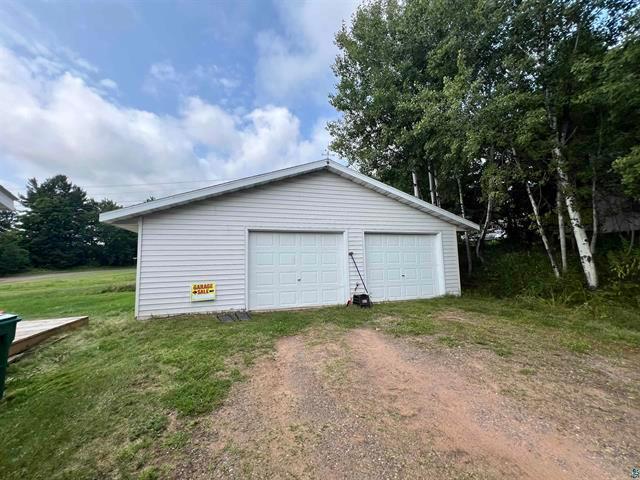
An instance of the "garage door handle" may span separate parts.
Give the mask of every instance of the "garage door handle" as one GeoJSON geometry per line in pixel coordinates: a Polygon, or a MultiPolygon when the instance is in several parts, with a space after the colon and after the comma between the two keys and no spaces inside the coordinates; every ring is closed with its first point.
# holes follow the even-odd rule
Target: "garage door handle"
{"type": "Polygon", "coordinates": [[[405,277],[405,274],[400,275],[403,277],[405,277]]]}
{"type": "Polygon", "coordinates": [[[302,280],[299,278],[296,280],[299,282],[302,280]]]}

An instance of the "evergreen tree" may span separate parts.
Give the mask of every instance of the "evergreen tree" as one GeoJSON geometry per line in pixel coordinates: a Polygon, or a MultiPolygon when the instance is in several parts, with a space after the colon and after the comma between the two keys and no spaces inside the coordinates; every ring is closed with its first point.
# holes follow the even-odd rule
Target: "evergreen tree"
{"type": "Polygon", "coordinates": [[[24,240],[34,266],[52,268],[64,268],[88,264],[92,261],[95,244],[96,217],[93,202],[89,200],[83,190],[69,181],[65,175],[56,175],[39,185],[35,178],[28,180],[26,196],[20,198],[27,211],[21,216],[21,222],[24,233],[24,240]]]}

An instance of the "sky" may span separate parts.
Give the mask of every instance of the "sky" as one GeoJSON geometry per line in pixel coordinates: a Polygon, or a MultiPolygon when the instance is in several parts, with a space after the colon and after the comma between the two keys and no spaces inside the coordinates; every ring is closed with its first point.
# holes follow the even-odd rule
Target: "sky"
{"type": "Polygon", "coordinates": [[[324,125],[339,116],[327,101],[336,81],[330,69],[337,52],[333,36],[356,8],[356,0],[276,0],[140,1],[96,0],[76,1],[0,0],[0,183],[16,194],[24,194],[27,178],[42,180],[62,172],[96,199],[109,198],[126,205],[169,194],[324,158],[330,138],[324,125]]]}

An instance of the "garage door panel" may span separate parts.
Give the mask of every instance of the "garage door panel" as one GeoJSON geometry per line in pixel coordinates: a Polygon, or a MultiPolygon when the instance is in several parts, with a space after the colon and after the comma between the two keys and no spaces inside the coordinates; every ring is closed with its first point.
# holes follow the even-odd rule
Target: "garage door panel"
{"type": "Polygon", "coordinates": [[[296,306],[297,302],[297,290],[285,290],[281,289],[278,293],[279,303],[280,304],[272,305],[273,308],[277,308],[279,306],[296,306]]]}
{"type": "Polygon", "coordinates": [[[402,271],[404,271],[404,280],[407,281],[414,281],[418,279],[417,269],[413,268],[406,268],[402,271]]]}
{"type": "Polygon", "coordinates": [[[338,256],[334,253],[323,253],[322,256],[322,264],[325,265],[333,266],[337,265],[338,261],[338,256]]]}
{"type": "Polygon", "coordinates": [[[274,306],[276,304],[274,294],[270,292],[267,293],[263,292],[258,292],[256,295],[256,301],[263,305],[267,306],[267,307],[264,308],[268,308],[268,306],[274,306]]]}
{"type": "Polygon", "coordinates": [[[335,270],[331,270],[329,271],[325,271],[321,272],[321,282],[324,284],[337,284],[338,282],[338,274],[335,270]]]}
{"type": "Polygon", "coordinates": [[[373,252],[369,255],[367,255],[367,262],[369,265],[384,264],[385,262],[385,254],[381,252],[373,252]]]}
{"type": "Polygon", "coordinates": [[[404,297],[407,298],[418,298],[418,285],[409,285],[405,287],[404,297]]]}
{"type": "Polygon", "coordinates": [[[381,299],[385,298],[386,292],[385,293],[385,288],[381,286],[378,287],[367,284],[367,286],[372,298],[377,299],[381,299]]]}
{"type": "Polygon", "coordinates": [[[433,279],[433,270],[431,269],[419,269],[419,278],[421,282],[427,284],[432,285],[433,279]]]}
{"type": "Polygon", "coordinates": [[[262,235],[258,238],[256,238],[256,246],[261,247],[272,247],[274,244],[274,235],[272,234],[266,234],[262,235]]]}
{"type": "Polygon", "coordinates": [[[367,278],[372,282],[377,281],[384,281],[385,279],[385,270],[381,269],[370,269],[372,270],[368,270],[367,278]]]}
{"type": "Polygon", "coordinates": [[[398,285],[389,285],[386,289],[388,293],[388,299],[394,300],[401,299],[402,299],[402,287],[398,285]]]}
{"type": "MultiPolygon", "coordinates": [[[[401,273],[400,269],[394,268],[390,268],[386,270],[386,280],[389,281],[400,281],[401,279],[401,273]]],[[[382,271],[382,276],[384,279],[384,275],[385,271],[382,271]]]]}
{"type": "Polygon", "coordinates": [[[322,290],[322,302],[325,304],[331,304],[342,303],[339,298],[341,298],[340,291],[334,288],[335,289],[322,290]]]}
{"type": "Polygon", "coordinates": [[[304,284],[314,284],[314,285],[318,283],[318,272],[316,271],[303,271],[300,275],[300,281],[304,284]]]}
{"type": "Polygon", "coordinates": [[[403,253],[403,264],[406,265],[413,265],[417,264],[418,260],[418,256],[417,253],[413,252],[405,252],[407,253],[403,253]]]}
{"type": "Polygon", "coordinates": [[[280,253],[278,256],[278,264],[282,266],[286,266],[295,265],[296,261],[296,257],[295,253],[280,253]]]}
{"type": "Polygon", "coordinates": [[[260,287],[271,287],[274,283],[274,274],[271,272],[261,272],[257,274],[256,279],[256,285],[260,287]]]}
{"type": "Polygon", "coordinates": [[[416,240],[415,236],[411,235],[406,235],[401,237],[402,239],[401,245],[405,248],[414,248],[416,245],[416,240]]]}
{"type": "Polygon", "coordinates": [[[435,296],[437,292],[436,278],[436,260],[434,256],[434,244],[436,237],[432,235],[408,234],[365,234],[365,255],[367,283],[374,300],[395,300],[415,298],[427,298],[435,296]]]}
{"type": "Polygon", "coordinates": [[[399,265],[401,262],[401,256],[399,252],[390,252],[386,254],[386,263],[388,264],[392,264],[399,265]]]}
{"type": "Polygon", "coordinates": [[[316,247],[318,241],[317,234],[308,234],[301,237],[301,243],[303,247],[316,247]]]}
{"type": "Polygon", "coordinates": [[[249,290],[249,309],[269,309],[342,303],[345,291],[343,238],[341,234],[289,232],[249,232],[248,280],[249,290]]]}
{"type": "Polygon", "coordinates": [[[297,282],[297,277],[296,272],[280,272],[279,277],[279,285],[282,286],[295,286],[297,282]]]}
{"type": "Polygon", "coordinates": [[[284,247],[296,247],[296,235],[292,233],[293,234],[282,233],[278,234],[272,233],[271,236],[277,238],[279,246],[284,247]]]}
{"type": "Polygon", "coordinates": [[[267,265],[271,266],[274,265],[274,255],[271,253],[258,253],[256,257],[256,263],[259,265],[267,265]]]}

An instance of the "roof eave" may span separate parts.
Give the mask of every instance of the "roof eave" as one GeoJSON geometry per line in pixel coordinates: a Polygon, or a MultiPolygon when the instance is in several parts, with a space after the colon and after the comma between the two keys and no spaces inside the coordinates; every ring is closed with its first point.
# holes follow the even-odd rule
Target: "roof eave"
{"type": "Polygon", "coordinates": [[[201,189],[183,193],[107,212],[100,214],[99,221],[107,223],[113,223],[124,220],[187,204],[191,202],[234,192],[281,180],[302,174],[326,168],[328,164],[326,160],[309,163],[249,177],[201,189]]]}
{"type": "Polygon", "coordinates": [[[404,203],[419,209],[455,226],[460,230],[479,230],[479,225],[422,200],[330,160],[326,159],[275,171],[184,193],[100,214],[100,221],[118,226],[125,221],[136,217],[187,204],[194,201],[210,198],[254,187],[323,169],[326,169],[404,203]]]}

